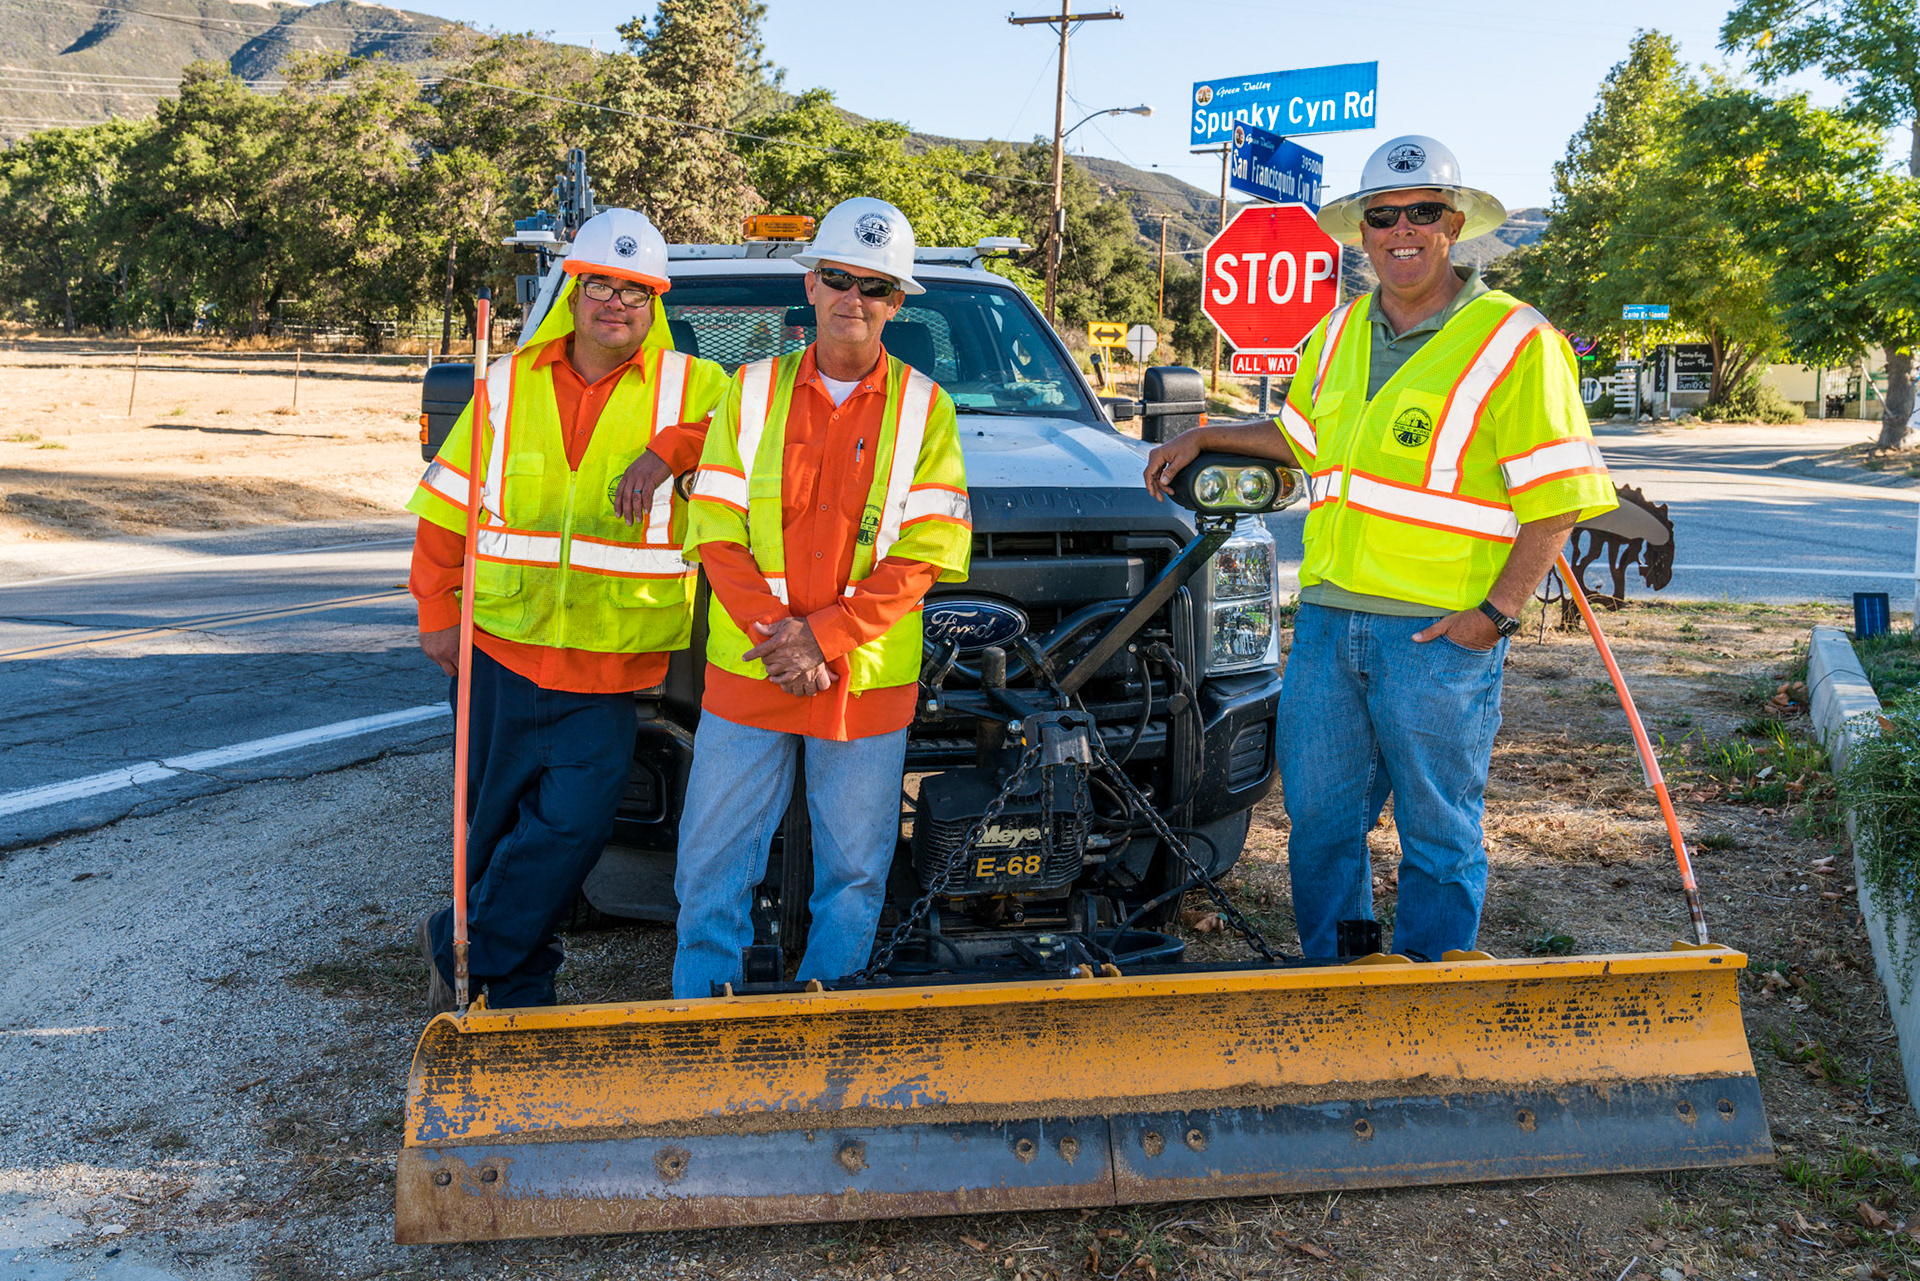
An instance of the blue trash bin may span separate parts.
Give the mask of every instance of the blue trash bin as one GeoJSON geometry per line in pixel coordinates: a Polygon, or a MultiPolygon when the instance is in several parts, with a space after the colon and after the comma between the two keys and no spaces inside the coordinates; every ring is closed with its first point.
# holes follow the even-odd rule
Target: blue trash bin
{"type": "Polygon", "coordinates": [[[1890,611],[1889,594],[1884,592],[1854,592],[1853,597],[1854,619],[1853,631],[1856,640],[1887,633],[1890,626],[1890,611]]]}

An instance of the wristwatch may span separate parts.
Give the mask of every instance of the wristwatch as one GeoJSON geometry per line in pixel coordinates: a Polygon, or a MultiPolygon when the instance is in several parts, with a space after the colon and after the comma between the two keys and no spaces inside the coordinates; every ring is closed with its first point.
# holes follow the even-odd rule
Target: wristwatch
{"type": "Polygon", "coordinates": [[[1510,638],[1522,627],[1519,619],[1506,616],[1489,601],[1483,601],[1478,607],[1479,611],[1493,623],[1500,638],[1510,638]]]}

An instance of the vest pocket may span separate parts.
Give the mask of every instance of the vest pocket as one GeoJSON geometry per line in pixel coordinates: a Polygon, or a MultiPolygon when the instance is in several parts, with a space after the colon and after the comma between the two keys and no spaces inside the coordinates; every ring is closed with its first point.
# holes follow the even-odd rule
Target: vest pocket
{"type": "Polygon", "coordinates": [[[527,614],[527,603],[524,588],[525,570],[523,566],[501,564],[486,560],[477,560],[475,566],[475,617],[487,626],[487,630],[516,631],[523,625],[527,614]]]}

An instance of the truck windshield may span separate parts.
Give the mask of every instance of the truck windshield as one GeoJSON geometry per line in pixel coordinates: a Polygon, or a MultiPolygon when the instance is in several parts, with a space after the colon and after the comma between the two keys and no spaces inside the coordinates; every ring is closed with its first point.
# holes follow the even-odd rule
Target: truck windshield
{"type": "MultiPolygon", "coordinates": [[[[882,334],[887,351],[934,379],[951,396],[960,414],[1030,414],[1103,422],[1056,343],[1042,332],[1031,305],[1012,288],[928,279],[925,294],[911,296],[882,334]]],[[[663,299],[677,350],[716,361],[732,371],[745,363],[803,349],[815,339],[815,311],[806,301],[802,276],[792,275],[701,277],[683,274],[663,299]]]]}

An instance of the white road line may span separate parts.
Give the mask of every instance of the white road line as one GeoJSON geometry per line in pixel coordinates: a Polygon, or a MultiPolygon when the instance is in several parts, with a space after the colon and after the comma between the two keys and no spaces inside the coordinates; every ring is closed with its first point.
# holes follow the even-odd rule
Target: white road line
{"type": "Polygon", "coordinates": [[[403,537],[377,539],[268,552],[246,553],[230,556],[207,555],[188,560],[159,561],[139,566],[33,578],[0,584],[0,590],[35,587],[46,584],[106,576],[147,575],[157,573],[188,572],[231,568],[235,563],[257,559],[304,555],[334,551],[346,551],[414,543],[413,535],[403,537]]]}
{"type": "Polygon", "coordinates": [[[10,815],[162,780],[185,772],[212,769],[322,743],[450,715],[448,704],[440,703],[354,719],[158,761],[144,762],[81,778],[0,794],[0,816],[10,815]]]}
{"type": "Polygon", "coordinates": [[[1676,564],[1674,570],[1753,573],[1763,575],[1799,575],[1837,577],[1913,579],[1916,575],[1913,569],[1894,569],[1880,570],[1866,569],[1852,570],[1756,566],[1746,565],[1676,564]]]}

